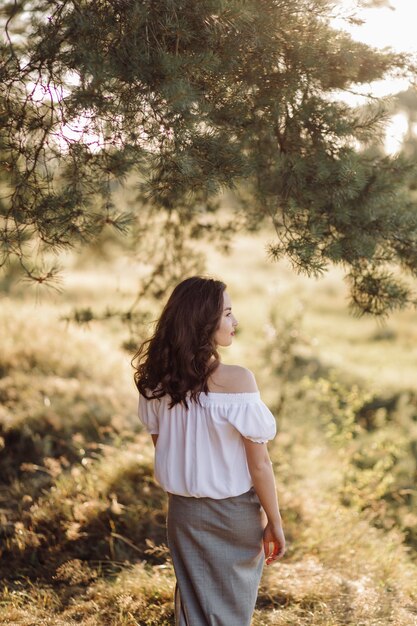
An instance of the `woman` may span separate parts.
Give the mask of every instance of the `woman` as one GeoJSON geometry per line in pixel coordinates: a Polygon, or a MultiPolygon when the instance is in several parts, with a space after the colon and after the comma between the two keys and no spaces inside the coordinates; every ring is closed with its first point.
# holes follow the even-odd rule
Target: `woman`
{"type": "Polygon", "coordinates": [[[155,448],[155,478],[168,494],[167,538],[176,576],[175,609],[176,623],[180,626],[249,626],[255,605],[265,555],[267,565],[284,555],[285,541],[276,493],[274,476],[266,445],[277,433],[274,417],[262,401],[252,372],[246,368],[222,364],[216,347],[231,345],[238,322],[232,313],[231,300],[224,283],[210,278],[190,277],[176,286],[162,312],[152,338],[144,342],[135,356],[135,382],[139,392],[139,417],[152,437],[155,448]]]}

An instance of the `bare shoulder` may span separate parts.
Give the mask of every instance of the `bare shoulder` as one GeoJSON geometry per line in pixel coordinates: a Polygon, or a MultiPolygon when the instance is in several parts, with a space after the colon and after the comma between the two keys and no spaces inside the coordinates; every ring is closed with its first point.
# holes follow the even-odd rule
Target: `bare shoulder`
{"type": "Polygon", "coordinates": [[[211,392],[232,393],[256,392],[258,389],[254,375],[252,371],[244,367],[236,365],[230,365],[220,364],[213,374],[209,383],[209,388],[211,392]]]}

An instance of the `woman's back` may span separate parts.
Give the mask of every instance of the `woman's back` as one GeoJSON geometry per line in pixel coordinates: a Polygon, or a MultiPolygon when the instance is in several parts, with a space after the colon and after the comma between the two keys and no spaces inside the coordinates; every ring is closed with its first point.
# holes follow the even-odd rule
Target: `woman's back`
{"type": "Polygon", "coordinates": [[[208,626],[250,626],[265,555],[269,564],[283,554],[285,547],[272,467],[265,443],[276,435],[275,418],[261,399],[253,374],[247,368],[222,364],[217,348],[231,346],[238,323],[232,312],[231,300],[224,283],[209,278],[191,277],[178,284],[169,298],[156,325],[154,335],[143,343],[136,354],[135,382],[139,391],[139,416],[152,437],[155,448],[155,478],[168,493],[167,538],[176,576],[175,611],[177,625],[208,626]]]}
{"type": "Polygon", "coordinates": [[[155,454],[155,478],[167,492],[185,496],[223,498],[239,495],[249,490],[252,483],[246,460],[242,436],[262,444],[276,435],[276,420],[261,399],[250,370],[225,366],[209,387],[213,389],[222,389],[227,391],[211,391],[199,394],[199,402],[188,399],[188,409],[181,403],[169,408],[170,399],[169,395],[148,400],[143,395],[139,396],[139,417],[149,432],[158,436],[155,454]],[[248,381],[245,385],[236,381],[237,370],[244,370],[248,381]],[[229,391],[233,389],[252,389],[255,385],[255,391],[229,391]]]}
{"type": "Polygon", "coordinates": [[[235,365],[228,365],[220,363],[208,380],[208,387],[210,392],[229,393],[244,393],[258,391],[255,379],[253,374],[249,369],[235,365]]]}

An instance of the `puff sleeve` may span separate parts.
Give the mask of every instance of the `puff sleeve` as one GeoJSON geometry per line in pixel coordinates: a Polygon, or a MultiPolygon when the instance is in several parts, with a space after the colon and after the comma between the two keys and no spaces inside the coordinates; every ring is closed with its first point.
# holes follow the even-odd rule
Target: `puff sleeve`
{"type": "Polygon", "coordinates": [[[156,398],[149,399],[145,398],[142,394],[139,394],[138,409],[138,415],[140,420],[144,426],[147,431],[151,434],[159,434],[159,427],[158,412],[160,401],[156,398]]]}
{"type": "Polygon", "coordinates": [[[230,405],[227,418],[230,424],[234,426],[242,436],[256,443],[265,443],[275,437],[276,433],[276,420],[271,412],[258,395],[255,399],[245,402],[230,405]]]}

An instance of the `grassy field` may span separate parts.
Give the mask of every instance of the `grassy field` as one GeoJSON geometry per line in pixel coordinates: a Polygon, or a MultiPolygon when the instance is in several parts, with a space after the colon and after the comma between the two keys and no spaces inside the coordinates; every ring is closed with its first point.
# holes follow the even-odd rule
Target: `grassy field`
{"type": "MultiPolygon", "coordinates": [[[[409,626],[417,624],[417,509],[416,505],[417,399],[415,381],[417,377],[415,312],[394,314],[384,325],[371,319],[358,319],[349,315],[346,284],[337,269],[317,281],[295,275],[285,263],[269,264],[264,253],[268,235],[239,237],[229,257],[206,246],[207,272],[226,281],[240,329],[233,346],[221,354],[225,362],[242,364],[254,370],[263,397],[278,418],[278,434],[271,447],[289,550],[283,560],[264,571],[253,625],[308,626],[409,626]]],[[[109,307],[127,307],[133,302],[140,268],[131,257],[114,252],[102,257],[86,252],[64,257],[64,293],[39,293],[19,283],[3,282],[0,319],[0,469],[2,480],[0,491],[0,573],[2,577],[0,623],[12,626],[75,625],[144,626],[173,624],[173,570],[165,544],[165,496],[152,479],[152,447],[136,416],[137,395],[130,365],[132,353],[123,348],[133,337],[116,317],[79,326],[64,320],[75,307],[104,311],[109,307]]]]}

